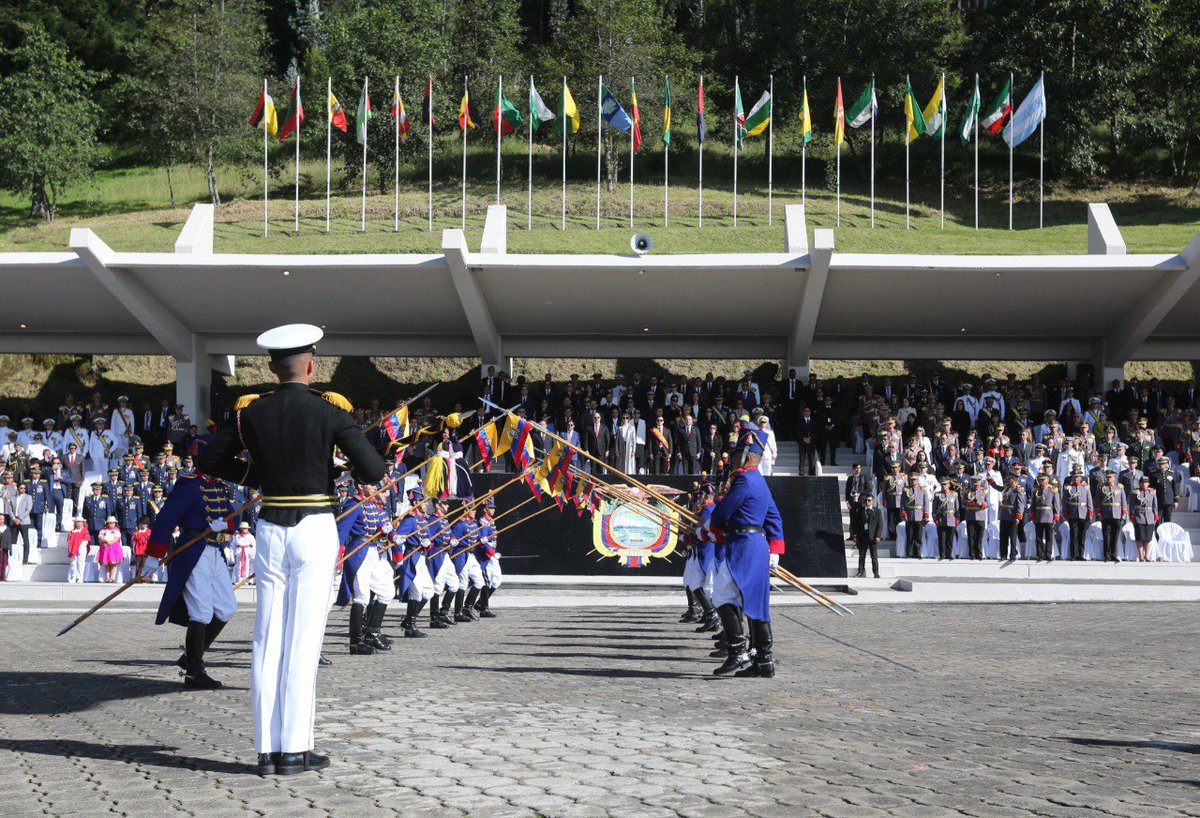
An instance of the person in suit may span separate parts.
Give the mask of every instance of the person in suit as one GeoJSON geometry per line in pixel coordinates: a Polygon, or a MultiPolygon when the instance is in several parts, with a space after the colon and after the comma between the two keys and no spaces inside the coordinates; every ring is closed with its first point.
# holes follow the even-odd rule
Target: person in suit
{"type": "Polygon", "coordinates": [[[29,565],[32,542],[31,533],[31,518],[34,500],[27,492],[27,485],[22,482],[17,485],[17,494],[11,503],[4,510],[9,514],[10,522],[21,540],[23,549],[23,564],[29,565]]]}
{"type": "Polygon", "coordinates": [[[799,470],[801,474],[816,475],[816,466],[818,442],[821,432],[821,428],[817,419],[813,417],[811,408],[807,405],[802,408],[797,424],[797,438],[799,442],[800,463],[799,470]]]}
{"type": "Polygon", "coordinates": [[[883,536],[883,518],[881,510],[876,507],[873,494],[867,493],[863,499],[863,505],[857,521],[852,520],[852,536],[858,548],[859,562],[856,578],[865,577],[865,563],[867,554],[870,554],[873,577],[880,578],[877,547],[883,536]]]}
{"type": "Polygon", "coordinates": [[[874,497],[874,482],[869,474],[863,474],[861,463],[855,463],[852,468],[852,472],[846,481],[844,498],[849,511],[850,525],[850,539],[854,542],[867,497],[874,497]]]}
{"type": "MultiPolygon", "coordinates": [[[[607,463],[612,463],[612,440],[608,426],[604,421],[599,411],[593,411],[591,415],[591,422],[585,425],[583,435],[583,449],[594,457],[607,463]]],[[[590,461],[586,461],[583,465],[584,470],[590,473],[594,464],[590,461]]]]}
{"type": "Polygon", "coordinates": [[[683,417],[682,422],[675,433],[676,441],[675,456],[683,474],[696,474],[702,471],[701,464],[704,452],[703,442],[699,428],[695,424],[691,412],[686,412],[683,417]]]}
{"type": "Polygon", "coordinates": [[[839,418],[831,396],[823,396],[822,405],[816,409],[817,424],[819,431],[817,458],[831,466],[836,466],[836,451],[839,441],[839,418]],[[829,455],[826,460],[826,451],[829,455]]]}

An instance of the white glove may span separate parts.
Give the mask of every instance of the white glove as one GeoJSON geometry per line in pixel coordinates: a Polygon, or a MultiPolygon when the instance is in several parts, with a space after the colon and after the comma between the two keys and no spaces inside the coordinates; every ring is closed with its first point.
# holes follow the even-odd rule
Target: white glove
{"type": "Polygon", "coordinates": [[[381,529],[384,534],[390,534],[394,529],[393,525],[389,522],[384,523],[381,529]]]}
{"type": "Polygon", "coordinates": [[[456,538],[452,537],[449,541],[450,546],[453,547],[457,546],[459,544],[459,540],[456,538]]]}
{"type": "Polygon", "coordinates": [[[426,538],[419,538],[419,546],[422,548],[428,548],[430,544],[430,540],[426,538]]]}
{"type": "Polygon", "coordinates": [[[228,530],[228,524],[225,519],[221,518],[222,519],[215,520],[209,523],[209,530],[215,533],[220,533],[228,530]]]}
{"type": "Polygon", "coordinates": [[[771,568],[778,566],[780,559],[780,554],[771,553],[769,563],[771,568]]]}

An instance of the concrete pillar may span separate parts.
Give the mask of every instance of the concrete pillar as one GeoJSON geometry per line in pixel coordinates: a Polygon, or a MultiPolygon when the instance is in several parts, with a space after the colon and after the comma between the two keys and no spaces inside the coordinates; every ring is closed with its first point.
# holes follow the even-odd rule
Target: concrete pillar
{"type": "Polygon", "coordinates": [[[183,404],[188,415],[203,433],[206,420],[210,419],[210,391],[212,379],[212,364],[209,356],[203,355],[198,360],[188,361],[176,360],[176,403],[183,404]]]}

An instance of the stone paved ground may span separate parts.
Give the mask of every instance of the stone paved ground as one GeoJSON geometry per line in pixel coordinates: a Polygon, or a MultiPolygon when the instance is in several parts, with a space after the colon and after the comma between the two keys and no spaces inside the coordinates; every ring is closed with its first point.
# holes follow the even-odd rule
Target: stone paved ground
{"type": "Polygon", "coordinates": [[[844,620],[809,608],[777,611],[777,643],[786,666],[775,681],[712,679],[706,641],[675,622],[679,610],[502,610],[502,618],[398,643],[389,656],[356,658],[340,653],[345,614],[331,618],[327,648],[337,663],[319,675],[318,741],[335,763],[323,773],[263,780],[251,774],[247,706],[249,615],[239,616],[214,654],[213,672],[231,687],[222,693],[185,692],[172,667],[182,631],[171,626],[153,628],[144,613],[102,614],[60,640],[52,635],[68,619],[61,614],[0,613],[0,815],[258,816],[509,815],[584,816],[1024,816],[1029,815],[1200,816],[1200,726],[1195,605],[871,606],[844,620]]]}

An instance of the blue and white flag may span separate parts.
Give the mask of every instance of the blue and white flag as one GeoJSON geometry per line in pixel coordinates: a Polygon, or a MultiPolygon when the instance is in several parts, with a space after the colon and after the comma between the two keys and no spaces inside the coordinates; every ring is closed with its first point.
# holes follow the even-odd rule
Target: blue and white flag
{"type": "Polygon", "coordinates": [[[1046,102],[1044,88],[1044,73],[1031,89],[1020,104],[1004,129],[1003,134],[1004,141],[1011,147],[1016,147],[1035,133],[1039,125],[1046,118],[1046,102]]]}
{"type": "Polygon", "coordinates": [[[626,112],[606,86],[602,86],[602,92],[601,115],[605,122],[622,132],[629,132],[632,126],[632,122],[626,112]]]}

